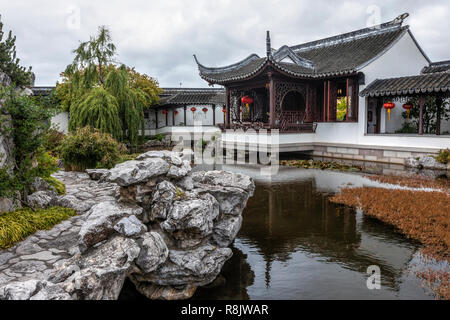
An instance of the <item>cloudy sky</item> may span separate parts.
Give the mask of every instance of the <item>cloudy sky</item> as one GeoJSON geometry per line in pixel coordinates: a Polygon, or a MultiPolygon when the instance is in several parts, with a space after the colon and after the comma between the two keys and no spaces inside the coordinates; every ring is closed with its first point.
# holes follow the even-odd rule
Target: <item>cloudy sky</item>
{"type": "Polygon", "coordinates": [[[164,0],[137,1],[129,0],[78,0],[69,1],[45,0],[0,0],[0,12],[6,30],[12,29],[17,36],[17,49],[23,65],[32,67],[37,76],[36,85],[55,85],[60,73],[73,59],[72,50],[96,32],[99,25],[107,25],[118,48],[118,61],[134,67],[140,72],[156,77],[162,87],[204,87],[208,85],[199,77],[193,57],[194,52],[205,66],[220,66],[237,62],[252,53],[265,54],[265,31],[270,29],[272,36],[272,46],[277,48],[285,44],[294,45],[370,26],[377,22],[390,21],[403,12],[411,13],[406,22],[431,60],[436,61],[450,59],[450,44],[448,34],[450,27],[450,0],[402,0],[398,1],[388,0],[337,1],[325,0],[164,0]]]}

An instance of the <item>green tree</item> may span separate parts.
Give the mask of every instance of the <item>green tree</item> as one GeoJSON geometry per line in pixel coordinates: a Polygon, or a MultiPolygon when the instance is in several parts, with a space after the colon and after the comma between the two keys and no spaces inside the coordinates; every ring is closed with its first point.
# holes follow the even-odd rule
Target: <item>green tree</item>
{"type": "Polygon", "coordinates": [[[137,145],[139,134],[144,135],[144,109],[159,101],[159,96],[162,90],[158,86],[157,81],[146,75],[141,75],[133,69],[124,65],[118,66],[114,60],[116,47],[112,42],[109,31],[104,27],[100,27],[98,35],[83,43],[74,51],[75,55],[74,61],[66,69],[62,74],[63,82],[57,85],[57,95],[61,100],[62,107],[71,113],[69,129],[73,131],[88,125],[99,129],[103,132],[111,133],[117,139],[137,145]]]}
{"type": "MultiPolygon", "coordinates": [[[[427,134],[436,133],[437,113],[437,106],[435,97],[427,97],[423,109],[423,132],[427,134]]],[[[410,117],[409,124],[407,120],[408,116],[406,111],[402,113],[402,117],[406,120],[402,129],[406,132],[413,132],[417,133],[419,124],[419,103],[418,98],[413,98],[409,101],[415,106],[410,110],[410,117]]],[[[446,120],[450,120],[450,105],[447,100],[443,100],[441,107],[441,122],[446,120]]]]}
{"type": "Polygon", "coordinates": [[[42,145],[50,125],[50,119],[54,114],[54,110],[42,105],[39,100],[27,96],[17,92],[12,87],[0,90],[0,100],[3,100],[3,105],[0,122],[0,134],[6,136],[10,136],[14,143],[12,168],[5,168],[1,170],[0,175],[2,181],[0,187],[0,196],[15,196],[15,191],[19,191],[21,195],[21,200],[26,204],[31,185],[36,177],[40,176],[47,177],[56,170],[56,164],[53,159],[45,155],[42,145]]]}
{"type": "Polygon", "coordinates": [[[12,31],[9,31],[8,35],[5,40],[4,37],[5,35],[3,29],[3,24],[0,17],[0,70],[10,77],[12,83],[18,86],[27,86],[31,84],[31,66],[28,70],[24,67],[20,66],[20,59],[16,57],[16,45],[15,47],[16,36],[12,36],[12,31]]]}

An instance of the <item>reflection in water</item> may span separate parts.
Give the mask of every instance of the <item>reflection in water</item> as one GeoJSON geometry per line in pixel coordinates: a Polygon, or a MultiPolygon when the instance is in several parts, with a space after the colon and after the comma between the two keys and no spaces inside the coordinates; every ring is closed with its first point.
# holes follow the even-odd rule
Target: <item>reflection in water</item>
{"type": "Polygon", "coordinates": [[[406,298],[429,298],[420,287],[418,281],[405,271],[417,247],[414,243],[407,241],[388,226],[352,210],[332,204],[328,200],[329,194],[317,191],[315,177],[298,181],[291,181],[287,183],[258,183],[254,197],[250,199],[244,214],[243,226],[235,242],[235,253],[238,257],[228,262],[226,270],[222,274],[226,284],[208,288],[199,288],[194,299],[308,299],[340,299],[381,298],[385,299],[406,298]],[[382,289],[371,291],[366,286],[367,268],[372,265],[378,265],[381,270],[382,289]],[[247,271],[250,276],[246,277],[241,273],[247,271]],[[245,281],[254,275],[254,281],[245,281]]]}

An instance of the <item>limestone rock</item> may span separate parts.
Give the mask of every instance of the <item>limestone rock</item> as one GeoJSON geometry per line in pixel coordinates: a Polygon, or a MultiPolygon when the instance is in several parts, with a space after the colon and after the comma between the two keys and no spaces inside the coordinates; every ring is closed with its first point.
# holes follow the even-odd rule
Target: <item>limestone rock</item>
{"type": "Polygon", "coordinates": [[[188,284],[192,286],[204,286],[214,281],[219,274],[224,264],[232,255],[231,249],[227,248],[218,248],[208,244],[192,250],[170,250],[168,261],[154,272],[142,276],[136,275],[135,277],[136,281],[151,282],[157,285],[168,286],[184,286],[188,284]]]}
{"type": "Polygon", "coordinates": [[[80,250],[83,251],[92,246],[108,238],[114,231],[114,223],[123,218],[132,215],[140,215],[144,209],[136,206],[123,205],[112,202],[103,202],[91,208],[91,211],[88,217],[82,226],[79,233],[80,238],[79,240],[80,250]]]}
{"type": "Polygon", "coordinates": [[[54,205],[54,203],[58,197],[57,193],[53,191],[38,191],[29,196],[28,197],[28,203],[35,207],[42,208],[47,208],[54,205]]]}
{"type": "Polygon", "coordinates": [[[136,237],[143,233],[147,231],[147,228],[136,216],[132,215],[132,216],[121,219],[114,227],[115,230],[123,235],[127,237],[136,237]]]}
{"type": "Polygon", "coordinates": [[[191,166],[189,162],[185,160],[186,161],[183,161],[180,167],[173,165],[171,166],[167,175],[169,178],[180,179],[188,175],[192,170],[191,166]]]}
{"type": "Polygon", "coordinates": [[[153,195],[152,202],[151,211],[147,219],[143,220],[153,221],[156,219],[166,219],[168,212],[172,207],[172,203],[175,199],[177,195],[177,190],[175,186],[171,182],[167,181],[163,181],[156,186],[156,189],[153,195]]]}
{"type": "Polygon", "coordinates": [[[39,282],[38,280],[30,280],[22,282],[14,282],[6,285],[0,288],[0,300],[26,300],[30,299],[32,295],[36,292],[37,286],[39,282]]]}
{"type": "Polygon", "coordinates": [[[421,166],[425,169],[440,170],[445,170],[447,169],[446,165],[438,162],[435,158],[430,156],[428,156],[420,158],[419,162],[421,166]]]}
{"type": "Polygon", "coordinates": [[[135,260],[139,256],[140,249],[135,240],[129,238],[119,237],[114,237],[101,246],[90,251],[86,254],[74,258],[59,266],[55,275],[53,281],[60,283],[64,290],[80,300],[117,300],[124,282],[132,267],[135,260]]]}
{"type": "Polygon", "coordinates": [[[149,181],[151,178],[159,176],[164,175],[169,171],[169,164],[164,160],[160,158],[151,158],[141,161],[137,161],[135,160],[122,163],[118,165],[114,168],[110,170],[110,174],[107,181],[116,183],[122,187],[145,182],[149,181]]]}
{"type": "Polygon", "coordinates": [[[176,300],[184,300],[192,298],[197,288],[196,286],[188,285],[180,288],[180,287],[175,288],[171,286],[160,286],[152,284],[153,283],[133,281],[133,278],[131,278],[136,287],[137,291],[149,299],[154,300],[165,300],[169,301],[176,300]]]}
{"type": "Polygon", "coordinates": [[[55,188],[43,179],[39,177],[36,177],[31,186],[31,188],[32,192],[47,191],[52,191],[56,192],[55,188]]]}
{"type": "Polygon", "coordinates": [[[158,268],[162,264],[167,260],[169,251],[166,244],[162,238],[159,234],[154,232],[144,234],[142,237],[141,251],[137,260],[137,264],[144,273],[148,273],[152,272],[158,268]]]}
{"type": "Polygon", "coordinates": [[[162,229],[172,234],[174,238],[179,239],[187,236],[187,234],[203,237],[207,236],[212,233],[213,223],[214,219],[216,219],[219,214],[219,206],[216,200],[213,196],[207,194],[201,199],[196,199],[181,201],[176,201],[174,202],[166,220],[161,225],[162,229]]]}
{"type": "Polygon", "coordinates": [[[227,187],[231,187],[243,189],[244,191],[248,192],[249,196],[253,196],[255,188],[254,180],[248,176],[237,173],[228,172],[224,171],[210,171],[208,172],[197,172],[192,175],[194,182],[195,186],[209,185],[227,187]]]}
{"type": "Polygon", "coordinates": [[[91,209],[92,205],[92,203],[84,201],[81,201],[74,196],[72,195],[63,195],[65,196],[60,196],[56,198],[54,202],[56,206],[66,207],[67,208],[71,208],[78,212],[80,214],[85,212],[91,209]]]}
{"type": "Polygon", "coordinates": [[[92,180],[97,181],[103,181],[109,176],[110,172],[109,170],[105,169],[87,169],[86,172],[92,180]]]}
{"type": "Polygon", "coordinates": [[[410,157],[405,159],[405,166],[411,168],[420,168],[421,166],[418,158],[410,157]]]}
{"type": "Polygon", "coordinates": [[[243,219],[242,216],[232,217],[234,216],[228,216],[218,222],[214,226],[213,235],[213,239],[216,244],[220,247],[227,247],[232,244],[232,243],[236,237],[242,226],[243,219]]]}

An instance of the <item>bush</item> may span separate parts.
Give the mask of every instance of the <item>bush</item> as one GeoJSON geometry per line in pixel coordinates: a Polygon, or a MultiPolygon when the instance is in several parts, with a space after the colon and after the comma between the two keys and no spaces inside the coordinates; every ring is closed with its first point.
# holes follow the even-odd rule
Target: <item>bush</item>
{"type": "Polygon", "coordinates": [[[51,174],[58,171],[57,158],[53,157],[50,153],[51,152],[46,152],[40,148],[39,152],[36,157],[37,159],[38,165],[36,169],[37,170],[36,175],[37,176],[43,178],[47,178],[51,176],[51,174]]]}
{"type": "Polygon", "coordinates": [[[0,214],[0,248],[6,249],[21,241],[30,235],[31,235],[40,230],[48,230],[57,224],[71,217],[76,215],[75,210],[67,208],[55,207],[47,209],[37,209],[35,212],[28,208],[18,210],[14,212],[0,214]]]}
{"type": "Polygon", "coordinates": [[[43,145],[44,149],[52,155],[55,156],[59,156],[60,154],[60,147],[65,136],[65,134],[53,128],[49,130],[49,132],[44,136],[43,145]]]}
{"type": "Polygon", "coordinates": [[[436,158],[437,161],[441,163],[446,164],[450,162],[450,149],[446,148],[448,149],[442,150],[440,150],[438,156],[436,158]]]}
{"type": "Polygon", "coordinates": [[[125,146],[114,139],[111,134],[103,133],[100,130],[89,127],[84,127],[66,136],[63,141],[61,147],[61,158],[63,159],[66,170],[79,171],[83,171],[89,168],[112,168],[120,158],[121,154],[126,152],[125,146]]]}
{"type": "Polygon", "coordinates": [[[396,133],[413,133],[417,134],[418,133],[418,129],[416,125],[409,123],[411,122],[405,122],[402,128],[396,131],[396,133]]]}

